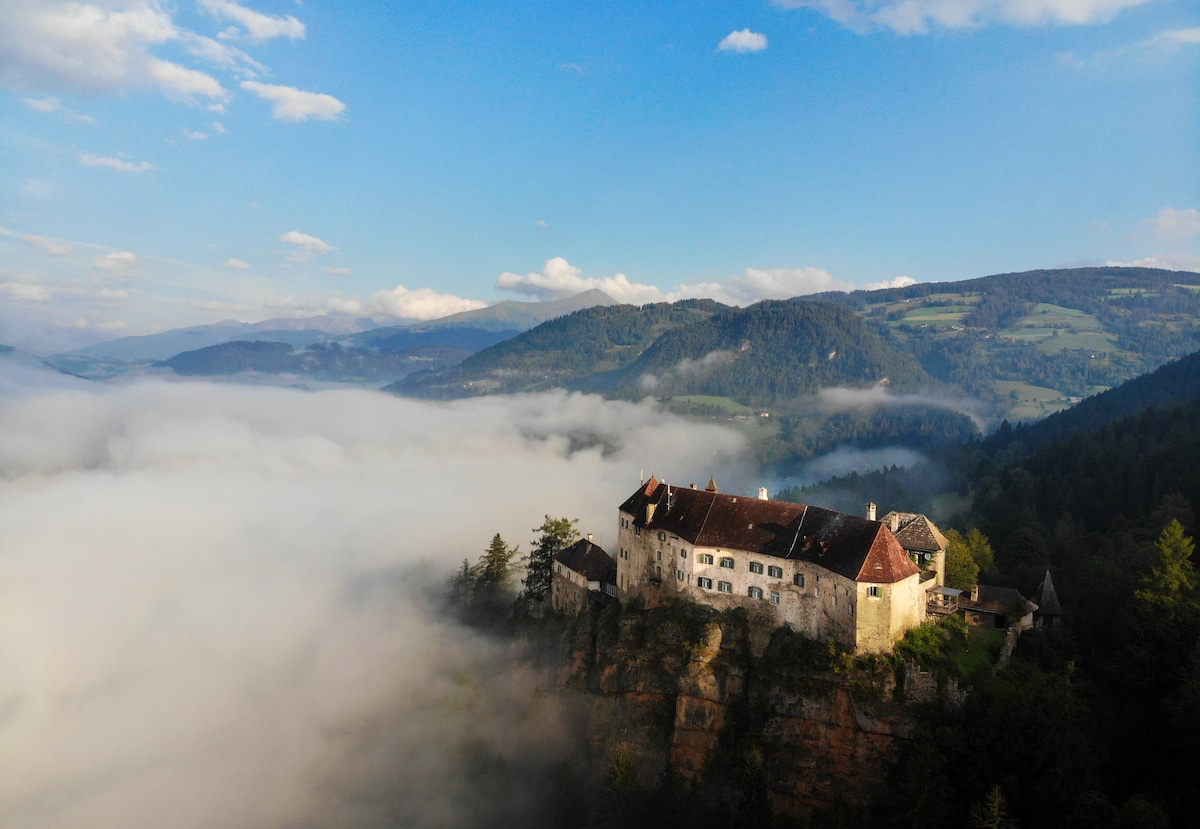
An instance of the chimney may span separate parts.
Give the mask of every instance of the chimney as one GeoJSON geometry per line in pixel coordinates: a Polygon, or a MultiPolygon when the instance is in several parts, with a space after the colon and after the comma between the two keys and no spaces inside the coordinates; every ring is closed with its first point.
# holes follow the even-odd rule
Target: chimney
{"type": "Polygon", "coordinates": [[[874,521],[876,520],[876,515],[877,507],[874,502],[868,502],[866,510],[866,516],[867,520],[874,521]]]}
{"type": "Polygon", "coordinates": [[[696,482],[692,482],[690,485],[690,489],[692,490],[696,490],[697,486],[696,482]]]}
{"type": "Polygon", "coordinates": [[[893,533],[897,532],[899,528],[899,515],[893,511],[890,516],[890,528],[893,533]]]}
{"type": "Polygon", "coordinates": [[[971,599],[974,603],[979,601],[979,584],[974,584],[971,588],[971,599]]]}
{"type": "Polygon", "coordinates": [[[758,491],[758,500],[769,500],[768,495],[768,491],[766,487],[760,487],[758,491]]]}
{"type": "Polygon", "coordinates": [[[588,533],[587,536],[587,540],[589,544],[593,543],[594,535],[593,533],[588,533]]]}

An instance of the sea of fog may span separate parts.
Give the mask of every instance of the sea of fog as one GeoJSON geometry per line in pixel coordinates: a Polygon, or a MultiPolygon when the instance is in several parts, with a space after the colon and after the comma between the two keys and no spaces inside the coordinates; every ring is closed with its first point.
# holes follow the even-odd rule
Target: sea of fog
{"type": "MultiPolygon", "coordinates": [[[[0,379],[0,826],[43,829],[113,826],[123,829],[435,826],[473,825],[481,807],[479,771],[463,758],[485,756],[498,763],[548,764],[568,750],[563,711],[519,671],[508,669],[500,648],[438,615],[435,600],[446,574],[465,558],[476,559],[496,531],[525,550],[544,514],[574,518],[603,545],[616,541],[615,507],[636,488],[642,468],[682,484],[709,478],[754,492],[741,437],[730,429],[684,422],[643,405],[561,393],[432,404],[355,390],[313,392],[223,384],[154,381],[104,386],[20,369],[0,379]]],[[[516,818],[520,791],[503,795],[516,818]]]]}

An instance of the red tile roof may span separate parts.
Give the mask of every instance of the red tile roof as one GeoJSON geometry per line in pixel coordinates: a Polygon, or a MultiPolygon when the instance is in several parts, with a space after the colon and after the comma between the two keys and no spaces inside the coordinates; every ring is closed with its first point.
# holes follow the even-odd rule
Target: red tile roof
{"type": "Polygon", "coordinates": [[[683,488],[671,488],[652,479],[623,503],[620,511],[633,515],[633,523],[647,531],[662,531],[682,538],[697,546],[744,551],[795,560],[810,561],[856,581],[892,584],[919,572],[889,529],[883,523],[818,507],[683,488]],[[655,508],[648,517],[648,506],[655,508]]]}

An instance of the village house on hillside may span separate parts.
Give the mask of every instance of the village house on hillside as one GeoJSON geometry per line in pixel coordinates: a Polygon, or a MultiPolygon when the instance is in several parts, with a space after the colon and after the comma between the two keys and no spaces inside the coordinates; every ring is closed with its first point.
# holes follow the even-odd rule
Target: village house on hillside
{"type": "Polygon", "coordinates": [[[706,489],[672,487],[652,477],[619,507],[617,584],[620,597],[629,597],[651,587],[676,591],[700,602],[719,607],[761,602],[782,623],[814,639],[831,638],[857,652],[885,652],[926,617],[927,591],[941,583],[939,569],[922,570],[912,559],[929,553],[929,564],[940,552],[944,572],[945,539],[922,515],[878,521],[812,506],[768,500],[764,489],[757,498],[721,494],[711,479],[706,489]],[[902,531],[919,519],[911,535],[925,546],[906,550],[888,524],[902,531]]]}

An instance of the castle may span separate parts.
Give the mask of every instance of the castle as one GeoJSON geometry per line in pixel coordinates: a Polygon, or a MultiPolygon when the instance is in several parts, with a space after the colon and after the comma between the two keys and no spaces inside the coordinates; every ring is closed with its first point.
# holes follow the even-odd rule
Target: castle
{"type": "Polygon", "coordinates": [[[874,504],[865,518],[807,505],[768,500],[764,489],[757,498],[722,494],[711,479],[706,489],[673,487],[653,477],[620,505],[616,578],[619,597],[626,598],[652,587],[675,591],[701,603],[719,607],[754,605],[774,615],[775,621],[815,639],[833,639],[857,653],[888,652],[906,631],[924,621],[932,592],[941,586],[944,567],[945,538],[925,516],[891,512],[881,521],[874,520],[874,504]]]}

